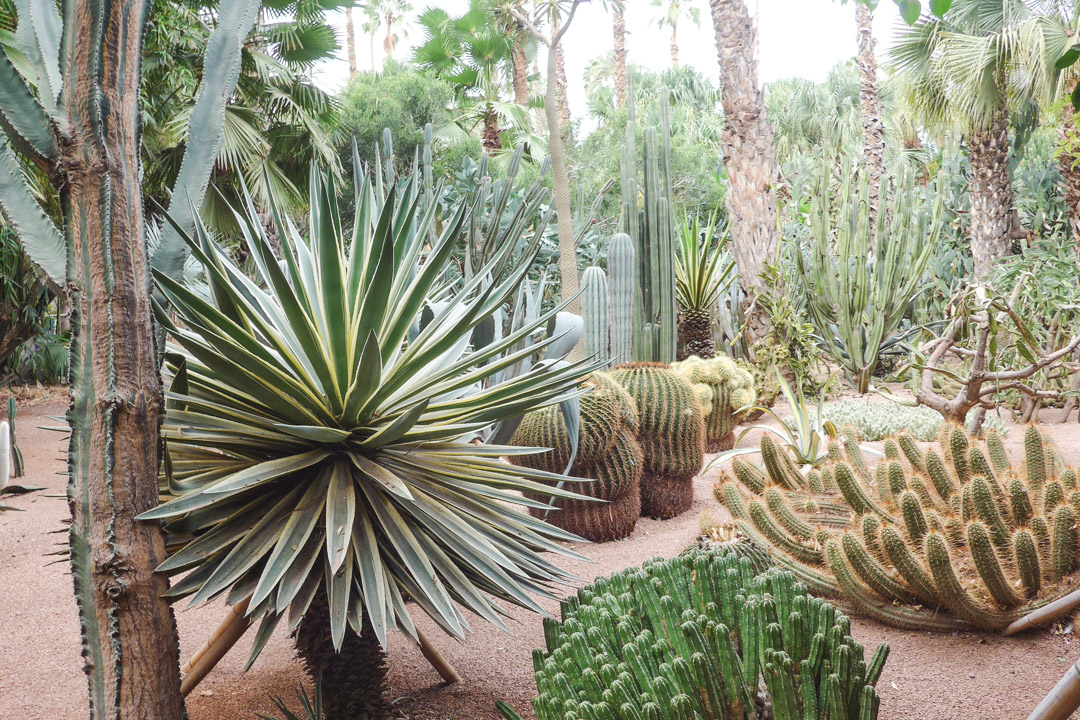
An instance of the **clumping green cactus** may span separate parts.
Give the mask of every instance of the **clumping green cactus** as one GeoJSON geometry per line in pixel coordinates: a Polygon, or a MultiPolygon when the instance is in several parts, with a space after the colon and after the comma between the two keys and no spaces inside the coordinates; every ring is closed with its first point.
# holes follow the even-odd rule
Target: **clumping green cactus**
{"type": "MultiPolygon", "coordinates": [[[[890,650],[883,642],[867,662],[863,647],[850,636],[850,620],[831,605],[810,595],[791,572],[774,569],[756,575],[753,560],[731,553],[694,551],[672,559],[658,559],[596,581],[562,604],[562,620],[545,619],[546,650],[535,650],[533,656],[538,692],[532,703],[538,720],[746,720],[769,717],[778,720],[872,720],[877,717],[879,699],[875,688],[890,650]]],[[[518,717],[506,704],[498,704],[506,720],[518,717]]]]}
{"type": "MultiPolygon", "coordinates": [[[[944,420],[941,414],[925,406],[910,407],[890,402],[872,402],[849,400],[827,402],[822,409],[823,417],[838,426],[849,425],[854,427],[863,441],[876,441],[906,433],[920,441],[927,442],[934,440],[942,428],[944,420]]],[[[983,431],[994,431],[1002,435],[1007,434],[1007,428],[1003,420],[996,415],[989,414],[984,418],[983,431]]]]}
{"type": "Polygon", "coordinates": [[[630,363],[614,367],[611,377],[626,389],[638,407],[638,436],[644,455],[644,470],[641,481],[641,513],[647,516],[662,519],[673,517],[689,509],[693,501],[693,478],[703,467],[705,436],[705,421],[699,400],[691,384],[663,363],[630,363]]]}
{"type": "Polygon", "coordinates": [[[606,364],[609,359],[608,285],[606,275],[602,269],[594,266],[585,269],[582,275],[581,314],[584,321],[583,344],[585,354],[598,362],[606,364]]]}
{"type": "MultiPolygon", "coordinates": [[[[544,453],[510,456],[510,461],[516,464],[553,473],[564,473],[573,460],[568,475],[590,481],[568,481],[563,488],[601,501],[557,498],[547,507],[530,507],[532,514],[590,541],[603,542],[624,538],[632,532],[641,513],[640,483],[644,464],[641,446],[636,439],[637,407],[627,391],[604,373],[594,373],[586,383],[591,390],[580,397],[580,428],[577,454],[573,457],[571,442],[562,414],[554,405],[527,414],[510,442],[516,446],[550,448],[544,453]]],[[[547,502],[547,497],[531,498],[547,502]]]]}
{"type": "Polygon", "coordinates": [[[755,474],[740,466],[722,474],[715,490],[716,498],[730,509],[741,532],[772,550],[775,561],[817,591],[843,599],[870,617],[904,628],[948,631],[966,627],[1000,631],[1020,617],[1080,587],[1080,538],[1077,527],[1078,508],[1071,502],[1076,473],[1065,469],[1049,440],[1033,425],[1025,428],[1023,464],[1010,462],[998,435],[990,431],[984,442],[968,437],[960,426],[950,425],[940,430],[936,447],[923,450],[905,433],[896,441],[904,459],[886,460],[871,473],[860,473],[850,457],[835,457],[819,474],[836,486],[806,477],[793,488],[791,473],[773,463],[755,474]]]}
{"type": "Polygon", "coordinates": [[[705,447],[707,452],[719,452],[730,450],[734,445],[734,430],[741,416],[737,411],[753,405],[756,399],[753,376],[729,357],[720,354],[711,359],[704,359],[694,356],[673,364],[672,369],[690,382],[703,402],[703,411],[705,415],[706,438],[705,447]]]}

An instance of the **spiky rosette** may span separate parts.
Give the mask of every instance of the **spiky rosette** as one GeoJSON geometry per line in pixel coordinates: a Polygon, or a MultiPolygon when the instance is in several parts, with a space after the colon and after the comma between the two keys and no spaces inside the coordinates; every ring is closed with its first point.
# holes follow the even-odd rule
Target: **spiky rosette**
{"type": "Polygon", "coordinates": [[[770,547],[778,561],[819,591],[843,597],[867,615],[901,627],[942,630],[970,627],[1000,631],[1018,618],[1080,586],[1080,542],[1077,531],[1077,508],[1067,499],[1077,475],[1065,469],[1049,440],[1032,425],[1025,430],[1024,463],[1010,463],[998,438],[991,433],[984,444],[967,436],[959,426],[947,426],[939,433],[938,446],[923,451],[908,435],[874,473],[860,471],[851,457],[836,456],[822,472],[835,480],[838,493],[805,479],[793,486],[792,477],[780,463],[766,463],[764,478],[741,467],[733,468],[738,482],[725,472],[715,494],[737,519],[740,531],[770,547]]]}
{"type": "Polygon", "coordinates": [[[368,181],[358,182],[356,221],[351,240],[345,237],[332,184],[312,175],[308,241],[286,220],[279,224],[283,262],[279,265],[253,206],[241,220],[257,279],[249,279],[200,224],[189,244],[207,274],[208,299],[159,274],[156,278],[176,317],[158,306],[157,317],[172,338],[166,354],[167,414],[162,433],[167,448],[161,505],[142,517],[164,520],[173,552],[160,569],[169,574],[187,573],[169,593],[199,603],[226,594],[233,602],[250,596],[249,615],[264,618],[259,638],[264,639],[288,608],[293,628],[301,621],[321,586],[326,588],[331,644],[340,648],[348,628],[358,633],[368,624],[381,645],[394,626],[416,638],[411,612],[419,608],[453,636],[462,637],[468,625],[463,608],[502,627],[498,600],[541,611],[530,593],[544,594],[569,576],[541,555],[544,551],[573,555],[558,543],[575,537],[514,507],[543,504],[521,496],[579,497],[553,486],[554,475],[502,461],[522,448],[469,443],[480,431],[534,409],[571,398],[593,367],[577,364],[538,368],[505,380],[502,370],[553,345],[554,336],[521,351],[518,344],[542,331],[559,307],[508,335],[486,343],[476,328],[506,303],[526,272],[537,246],[528,244],[519,265],[506,263],[523,245],[512,237],[472,279],[460,281],[444,274],[451,252],[462,237],[469,200],[450,214],[439,237],[432,239],[434,213],[417,211],[421,191],[416,178],[389,190],[384,199],[368,181]]]}

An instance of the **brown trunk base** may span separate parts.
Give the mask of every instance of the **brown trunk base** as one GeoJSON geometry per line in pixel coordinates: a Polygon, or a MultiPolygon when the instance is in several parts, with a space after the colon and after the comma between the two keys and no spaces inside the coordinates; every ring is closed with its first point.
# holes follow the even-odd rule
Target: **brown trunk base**
{"type": "Polygon", "coordinates": [[[718,437],[706,437],[706,452],[715,453],[731,450],[734,446],[734,432],[729,432],[718,437]]]}
{"type": "Polygon", "coordinates": [[[653,477],[646,475],[641,482],[641,515],[649,517],[664,520],[677,516],[689,510],[693,502],[693,475],[670,477],[653,477]]]}
{"type": "Polygon", "coordinates": [[[555,504],[559,509],[548,511],[537,508],[529,508],[532,515],[566,531],[571,532],[591,542],[598,543],[623,539],[632,533],[641,514],[641,496],[638,482],[634,483],[627,491],[608,503],[559,499],[555,504]]]}

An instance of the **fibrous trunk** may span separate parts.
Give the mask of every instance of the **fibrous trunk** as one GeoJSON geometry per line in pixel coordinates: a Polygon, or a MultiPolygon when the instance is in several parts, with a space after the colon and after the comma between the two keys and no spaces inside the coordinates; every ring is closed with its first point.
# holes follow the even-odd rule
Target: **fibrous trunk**
{"type": "Polygon", "coordinates": [[[352,11],[352,6],[346,8],[346,20],[347,50],[349,73],[350,80],[357,74],[357,66],[355,40],[354,27],[352,11]]]}
{"type": "Polygon", "coordinates": [[[567,77],[565,65],[565,57],[562,44],[561,42],[556,45],[555,51],[556,61],[556,91],[558,114],[558,118],[560,127],[569,129],[571,121],[571,116],[568,102],[567,83],[567,77]]]}
{"type": "Polygon", "coordinates": [[[613,6],[613,23],[615,74],[615,90],[617,107],[621,108],[625,106],[627,94],[627,60],[625,19],[623,7],[619,2],[613,6]]]}
{"type": "Polygon", "coordinates": [[[1060,153],[1058,159],[1063,197],[1069,213],[1069,225],[1073,241],[1077,244],[1078,253],[1080,250],[1080,145],[1078,141],[1080,137],[1078,133],[1073,109],[1070,103],[1066,102],[1063,109],[1063,125],[1061,131],[1060,153]]]}
{"type": "Polygon", "coordinates": [[[995,261],[1008,254],[1011,242],[1010,235],[1012,216],[1012,193],[1009,169],[1008,118],[1006,111],[1001,109],[987,128],[970,131],[968,145],[970,166],[971,244],[976,278],[986,279],[995,261]]]}
{"type": "Polygon", "coordinates": [[[670,42],[670,55],[673,68],[679,68],[679,53],[677,37],[677,30],[675,24],[672,27],[672,32],[670,42]]]}
{"type": "Polygon", "coordinates": [[[686,356],[696,356],[707,359],[715,357],[716,349],[710,314],[706,311],[693,310],[684,312],[681,318],[680,331],[686,356]]]}
{"type": "Polygon", "coordinates": [[[383,696],[387,669],[385,654],[369,622],[365,619],[362,634],[357,634],[347,627],[340,650],[335,650],[331,635],[329,608],[325,590],[321,585],[295,631],[295,644],[305,669],[313,681],[321,677],[322,703],[325,720],[379,720],[389,716],[388,707],[383,696]]]}
{"type": "Polygon", "coordinates": [[[877,78],[877,69],[874,47],[875,43],[872,32],[873,12],[866,4],[856,3],[857,27],[860,113],[863,136],[862,165],[868,176],[868,202],[871,228],[876,227],[876,217],[878,212],[880,183],[884,173],[885,133],[882,119],[883,115],[877,78]]]}
{"type": "Polygon", "coordinates": [[[490,155],[502,148],[499,125],[498,116],[490,105],[489,105],[484,114],[484,129],[483,146],[486,153],[490,155]]]}
{"type": "Polygon", "coordinates": [[[548,129],[548,149],[551,162],[556,209],[556,220],[558,237],[561,296],[564,300],[574,297],[565,310],[576,314],[580,314],[580,300],[575,297],[578,293],[579,283],[573,225],[573,215],[570,184],[566,162],[566,155],[560,128],[557,94],[557,53],[555,48],[549,48],[544,111],[548,129]]]}
{"type": "Polygon", "coordinates": [[[760,276],[767,263],[775,259],[778,247],[776,187],[779,175],[774,153],[773,130],[766,116],[763,92],[758,82],[753,46],[756,33],[743,0],[710,0],[720,72],[725,122],[721,140],[728,180],[727,201],[734,255],[742,284],[747,295],[744,301],[745,331],[750,345],[761,339],[768,331],[768,319],[762,308],[754,301],[763,284],[760,276]]]}
{"type": "Polygon", "coordinates": [[[68,502],[72,516],[69,539],[72,572],[82,631],[84,668],[88,676],[91,718],[177,720],[183,716],[177,639],[172,611],[163,596],[169,585],[154,569],[167,556],[159,525],[135,519],[156,504],[158,497],[158,431],[164,403],[156,362],[140,184],[138,119],[141,39],[148,2],[121,0],[108,4],[86,0],[65,4],[63,72],[69,137],[63,148],[64,200],[70,246],[68,291],[74,307],[70,371],[71,386],[68,502]]]}
{"type": "Polygon", "coordinates": [[[529,104],[528,69],[528,65],[525,44],[525,32],[519,29],[515,37],[512,55],[512,75],[515,103],[527,108],[529,104]]]}

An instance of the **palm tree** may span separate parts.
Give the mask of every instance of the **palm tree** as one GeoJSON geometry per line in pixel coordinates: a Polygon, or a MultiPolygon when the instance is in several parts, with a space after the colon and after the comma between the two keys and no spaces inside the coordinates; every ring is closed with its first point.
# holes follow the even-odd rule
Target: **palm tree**
{"type": "MultiPolygon", "coordinates": [[[[559,126],[563,128],[568,127],[571,121],[571,115],[568,102],[567,79],[564,49],[560,42],[555,44],[553,51],[555,55],[555,84],[559,126]]],[[[560,11],[557,2],[550,5],[550,19],[552,35],[559,34],[560,19],[560,11]]]]}
{"type": "Polygon", "coordinates": [[[677,30],[679,20],[684,13],[688,14],[695,26],[700,25],[700,12],[698,8],[691,6],[689,0],[653,0],[652,5],[663,9],[661,15],[655,19],[655,25],[659,28],[670,27],[671,31],[670,50],[672,67],[679,68],[677,30]]]}
{"type": "Polygon", "coordinates": [[[346,35],[349,71],[349,76],[350,80],[355,77],[357,70],[357,64],[355,38],[352,6],[346,7],[346,35]]]}
{"type": "Polygon", "coordinates": [[[385,34],[383,48],[387,59],[391,59],[398,43],[400,33],[402,37],[406,34],[405,27],[405,17],[413,9],[411,3],[406,0],[378,0],[371,4],[385,28],[385,34]]]}
{"type": "Polygon", "coordinates": [[[874,51],[873,24],[873,12],[869,6],[860,2],[856,2],[857,33],[860,113],[863,138],[862,167],[868,175],[868,207],[871,227],[875,227],[881,179],[885,172],[885,133],[882,107],[877,75],[877,65],[874,51]]]}
{"type": "Polygon", "coordinates": [[[779,245],[776,192],[779,172],[774,153],[773,130],[766,115],[764,95],[758,82],[756,61],[753,50],[756,31],[743,0],[709,0],[720,68],[721,90],[725,121],[722,137],[722,146],[728,179],[727,206],[733,251],[746,297],[744,301],[745,332],[750,345],[766,336],[769,321],[762,307],[754,302],[763,282],[760,276],[768,263],[776,257],[779,245]]]}
{"type": "Polygon", "coordinates": [[[615,72],[615,88],[616,106],[621,109],[625,106],[627,93],[627,61],[625,11],[623,0],[617,0],[613,5],[614,68],[615,72]]]}
{"type": "Polygon", "coordinates": [[[369,48],[371,68],[371,72],[377,72],[375,48],[376,36],[381,27],[381,17],[379,13],[378,8],[375,4],[362,5],[363,18],[361,24],[361,30],[369,37],[369,48]]]}
{"type": "Polygon", "coordinates": [[[1061,33],[1059,20],[1035,13],[1032,5],[1022,0],[956,0],[943,18],[927,17],[901,32],[891,53],[896,67],[905,74],[905,98],[926,126],[941,128],[956,125],[966,133],[971,179],[971,246],[977,278],[986,278],[995,261],[1009,253],[1012,240],[1025,236],[1013,203],[1009,161],[1008,112],[1054,96],[1058,76],[1052,64],[1064,52],[1068,37],[1061,33]]]}

